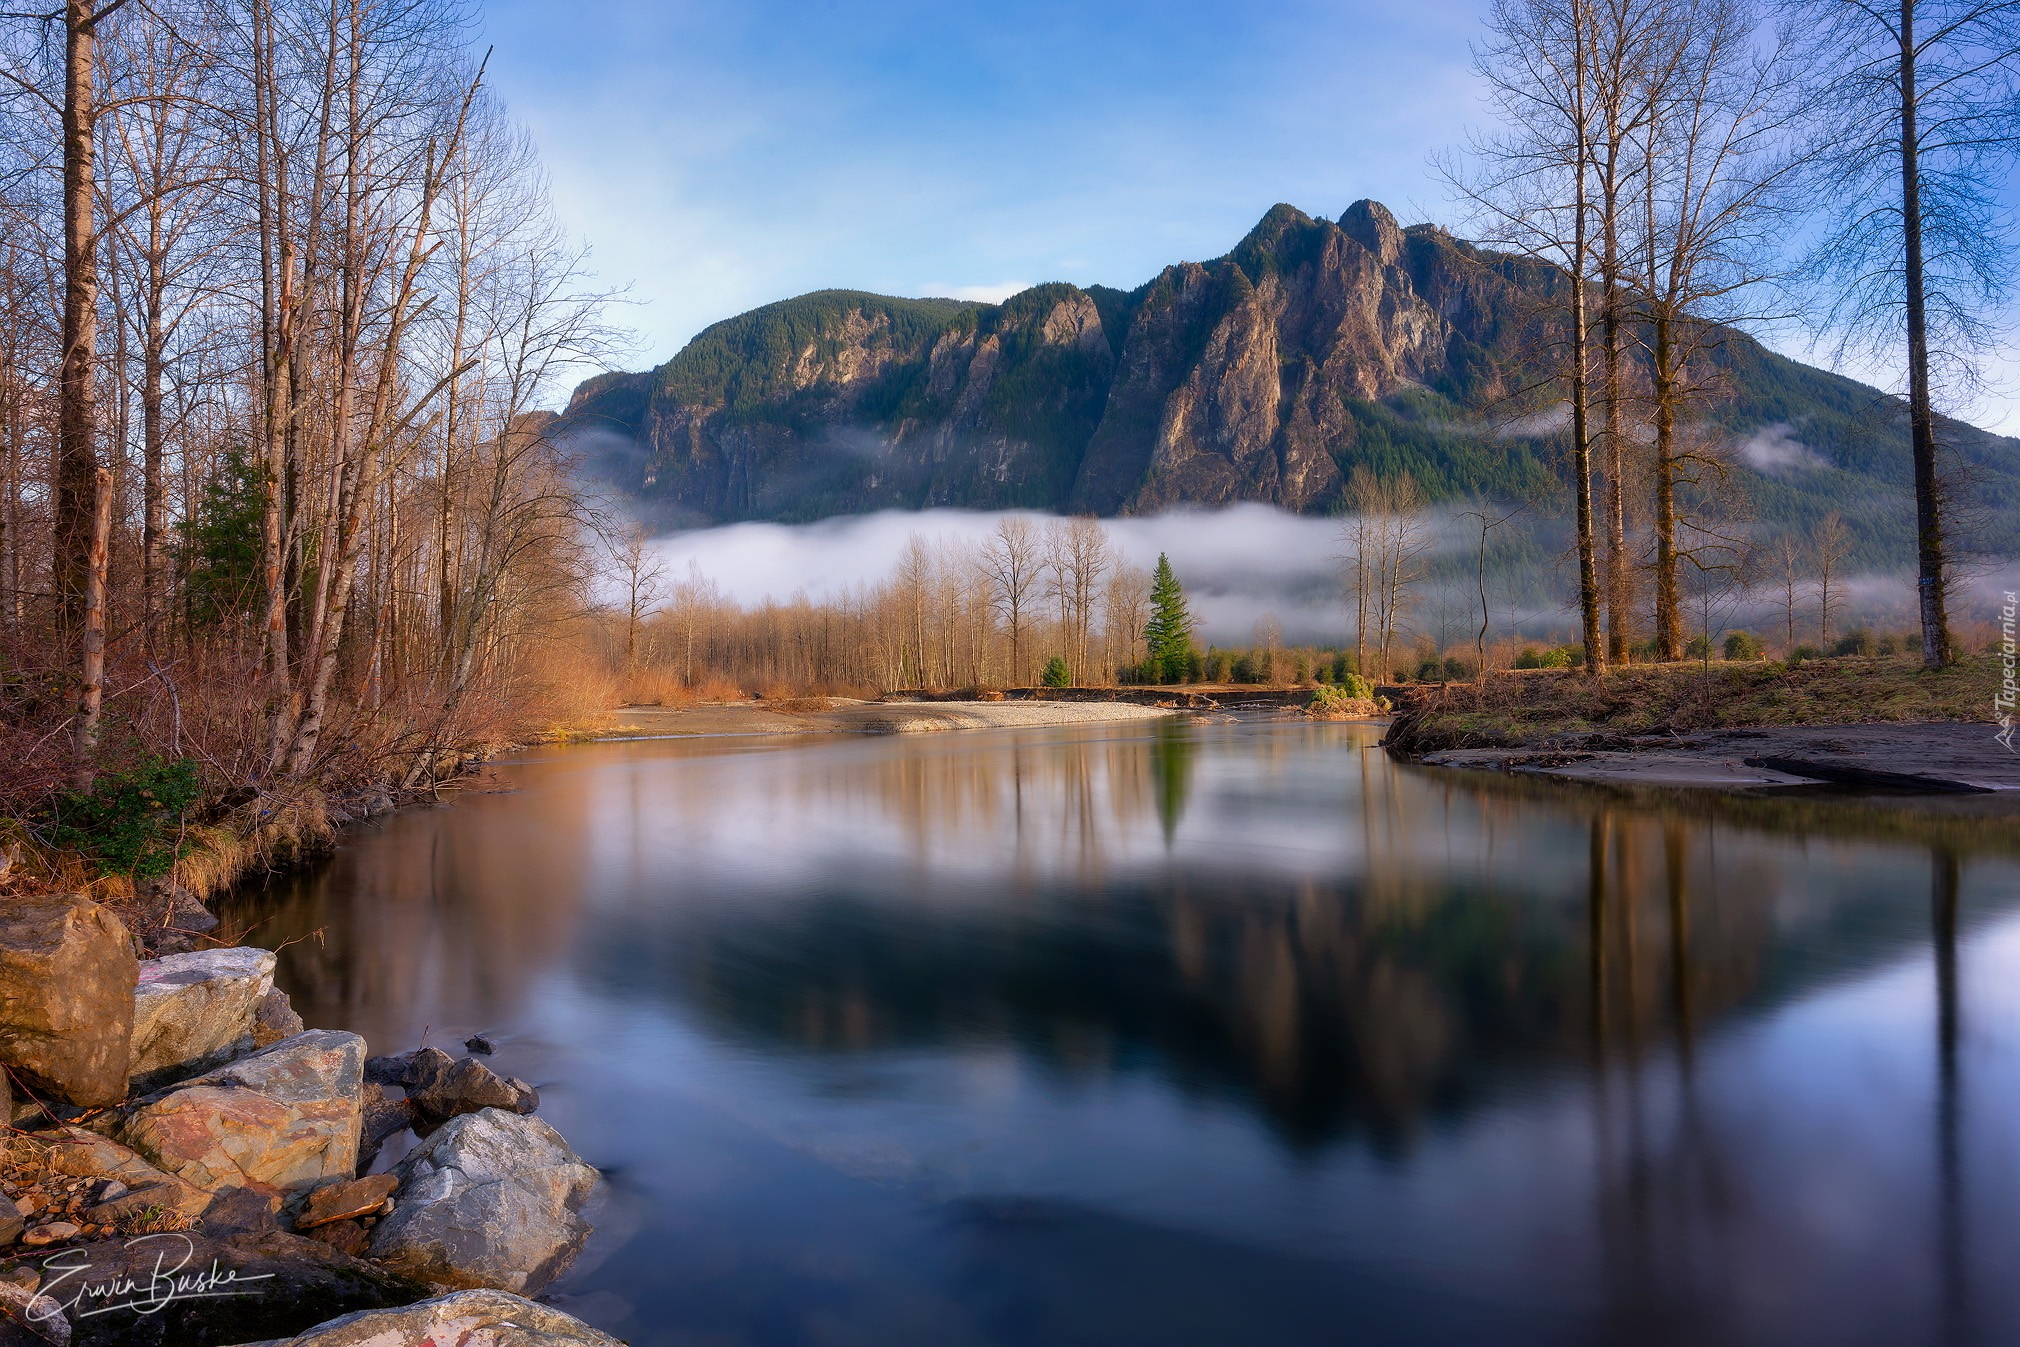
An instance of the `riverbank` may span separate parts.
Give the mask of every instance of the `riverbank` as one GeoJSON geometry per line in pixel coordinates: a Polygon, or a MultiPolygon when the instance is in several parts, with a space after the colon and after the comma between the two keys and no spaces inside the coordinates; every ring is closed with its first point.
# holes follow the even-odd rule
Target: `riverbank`
{"type": "Polygon", "coordinates": [[[1983,656],[1935,673],[1924,672],[1910,659],[1854,659],[1811,662],[1791,669],[1774,663],[1624,669],[1595,682],[1574,671],[1531,671],[1496,675],[1483,683],[1422,690],[1406,702],[1383,743],[1396,753],[1436,766],[1504,771],[1615,784],[1740,789],[1827,785],[1861,790],[1977,794],[2020,792],[2020,758],[1995,737],[1999,728],[1987,720],[1996,679],[1989,659],[1983,656]]]}

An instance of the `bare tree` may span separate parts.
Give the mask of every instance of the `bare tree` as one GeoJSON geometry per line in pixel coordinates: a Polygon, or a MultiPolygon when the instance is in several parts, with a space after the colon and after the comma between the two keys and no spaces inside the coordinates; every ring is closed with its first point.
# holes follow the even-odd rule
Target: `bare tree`
{"type": "Polygon", "coordinates": [[[1791,21],[1808,33],[1821,172],[1815,196],[1830,223],[1813,254],[1813,274],[1825,287],[1822,322],[1839,336],[1840,353],[1857,348],[1888,362],[1903,361],[1915,487],[1918,600],[1925,668],[1939,668],[1956,656],[1948,609],[1952,541],[1939,459],[1938,402],[1960,403],[1977,389],[1981,359],[1994,343],[1991,319],[2012,292],[2016,244],[2005,194],[2020,138],[2020,0],[1900,0],[1897,5],[1848,0],[1785,0],[1791,21]]]}
{"type": "Polygon", "coordinates": [[[1829,654],[1832,615],[1837,605],[1836,587],[1841,567],[1851,548],[1851,535],[1838,513],[1833,510],[1821,520],[1813,531],[1811,543],[1812,568],[1817,581],[1819,612],[1819,643],[1825,653],[1829,654]]]}
{"type": "Polygon", "coordinates": [[[1807,552],[1792,532],[1784,532],[1775,541],[1768,554],[1769,562],[1781,599],[1785,617],[1785,634],[1784,657],[1792,657],[1796,648],[1796,615],[1803,588],[1808,578],[1807,552]]]}
{"type": "Polygon", "coordinates": [[[1024,667],[1023,652],[1024,640],[1046,567],[1039,533],[1026,516],[1013,514],[1002,517],[979,557],[979,567],[991,586],[992,604],[1005,623],[1010,644],[1010,683],[1017,684],[1022,681],[1024,667]]]}
{"type": "Polygon", "coordinates": [[[1587,673],[1597,678],[1606,668],[1593,498],[1592,361],[1591,288],[1595,273],[1594,159],[1601,115],[1594,98],[1596,17],[1601,0],[1495,0],[1487,19],[1488,39],[1474,49],[1474,64],[1485,80],[1501,130],[1471,140],[1469,161],[1441,160],[1440,172],[1472,210],[1482,240],[1549,262],[1561,270],[1564,279],[1553,297],[1562,317],[1565,341],[1555,374],[1571,405],[1571,486],[1579,583],[1579,607],[1587,673]]]}

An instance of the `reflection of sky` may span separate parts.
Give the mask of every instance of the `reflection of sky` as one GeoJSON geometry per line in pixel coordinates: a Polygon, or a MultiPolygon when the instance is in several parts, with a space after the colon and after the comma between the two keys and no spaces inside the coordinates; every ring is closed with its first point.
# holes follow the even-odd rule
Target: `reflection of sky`
{"type": "MultiPolygon", "coordinates": [[[[639,743],[555,751],[510,772],[520,791],[393,817],[328,870],[354,887],[262,929],[274,943],[321,928],[283,954],[283,978],[314,1023],[370,1026],[380,1050],[487,1029],[505,1039],[497,1064],[541,1084],[546,1116],[616,1180],[622,1197],[569,1305],[639,1344],[672,1327],[723,1342],[1222,1343],[1244,1340],[1215,1315],[1256,1316],[1270,1342],[1475,1343],[1470,1305],[1505,1343],[1873,1344],[1933,1341],[1944,1294],[1988,1328],[2020,1321],[2020,1284],[1999,1274],[2020,1250],[2020,874],[2005,858],[1963,861],[1954,1206],[1942,1206],[1928,851],[1662,818],[1572,794],[1540,800],[1388,763],[1355,727],[1271,723],[808,742],[639,743]],[[1234,1046],[1141,1032],[1155,990],[1118,984],[1102,998],[1046,989],[1018,1032],[957,1016],[1050,966],[1031,950],[1072,935],[1143,977],[1158,897],[1206,912],[1227,939],[1304,942],[1300,976],[1365,980],[1304,1004],[1360,1018],[1352,1031],[1407,1039],[1427,988],[1445,1034],[1396,1091],[1408,1115],[1383,1132],[1379,1100],[1331,1098],[1347,1123],[1301,1136],[1285,1126],[1266,1066],[1228,1060],[1269,981],[1191,988],[1234,1046]],[[1552,1039],[1498,1045],[1456,984],[1478,965],[1435,961],[1482,930],[1504,932],[1508,977],[1531,978],[1490,1011],[1567,1001],[1552,1039]],[[1613,899],[1609,1050],[1596,1069],[1581,1024],[1592,822],[1607,830],[1613,899]],[[1697,1031],[1682,1051],[1669,1005],[1660,842],[1672,823],[1687,860],[1697,1031]],[[924,1017],[851,1046],[763,1021],[798,979],[809,996],[857,993],[870,1014],[902,1015],[907,994],[927,1003],[924,1017]],[[865,956],[909,941],[992,983],[966,1000],[929,969],[865,956]],[[1005,1327],[979,1277],[1035,1316],[1005,1327]],[[849,986],[852,977],[923,977],[924,988],[849,986]],[[1481,927],[1511,908],[1531,921],[1481,927]]],[[[1370,1066],[1306,1043],[1298,1089],[1334,1062],[1370,1066]]]]}

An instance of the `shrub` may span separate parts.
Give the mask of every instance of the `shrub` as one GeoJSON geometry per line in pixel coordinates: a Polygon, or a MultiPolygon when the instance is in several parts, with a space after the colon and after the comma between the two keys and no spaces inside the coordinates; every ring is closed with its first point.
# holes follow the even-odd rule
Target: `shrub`
{"type": "Polygon", "coordinates": [[[1532,647],[1525,647],[1518,656],[1514,666],[1519,669],[1557,669],[1575,667],[1583,664],[1583,650],[1577,647],[1565,646],[1539,651],[1532,647]]]}
{"type": "MultiPolygon", "coordinates": [[[[1346,672],[1329,686],[1339,696],[1352,699],[1375,700],[1375,688],[1371,681],[1354,672],[1346,672]]],[[[1321,687],[1320,692],[1328,692],[1328,687],[1321,687]]]]}
{"type": "Polygon", "coordinates": [[[1046,662],[1041,677],[1041,685],[1048,688],[1063,688],[1071,686],[1071,674],[1065,661],[1060,655],[1054,655],[1046,662]]]}
{"type": "Polygon", "coordinates": [[[189,759],[167,760],[149,756],[122,770],[100,772],[89,793],[64,792],[54,805],[52,839],[57,844],[86,854],[105,871],[143,879],[157,878],[172,869],[182,850],[185,815],[202,793],[196,763],[189,759]]]}
{"type": "Polygon", "coordinates": [[[1733,661],[1752,661],[1762,659],[1765,653],[1763,643],[1759,637],[1748,631],[1734,631],[1726,637],[1723,647],[1725,659],[1733,661]]]}
{"type": "Polygon", "coordinates": [[[1460,681],[1469,680],[1475,676],[1475,670],[1471,662],[1456,656],[1447,656],[1443,662],[1443,673],[1446,681],[1460,681]]]}
{"type": "Polygon", "coordinates": [[[1871,632],[1862,628],[1853,630],[1841,638],[1833,647],[1832,654],[1836,656],[1869,656],[1876,653],[1876,643],[1871,632]]]}
{"type": "Polygon", "coordinates": [[[1712,647],[1708,637],[1701,634],[1690,638],[1686,645],[1685,651],[1687,658],[1695,660],[1709,660],[1712,647]]]}

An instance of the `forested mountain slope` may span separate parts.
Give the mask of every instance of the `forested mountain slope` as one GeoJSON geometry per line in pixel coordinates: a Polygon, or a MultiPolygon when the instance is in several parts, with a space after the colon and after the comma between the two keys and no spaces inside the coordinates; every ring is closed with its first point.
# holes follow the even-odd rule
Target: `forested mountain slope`
{"type": "MultiPolygon", "coordinates": [[[[1401,229],[1384,206],[1362,200],[1331,222],[1279,204],[1224,258],[1175,264],[1133,291],[1044,284],[995,304],[824,291],[766,306],[708,328],[657,370],[599,376],[577,389],[562,424],[592,471],[669,526],[747,519],[803,520],[884,508],[1017,506],[1112,515],[1255,500],[1306,513],[1335,508],[1354,465],[1413,472],[1432,497],[1547,495],[1563,450],[1562,414],[1540,375],[1554,344],[1552,291],[1567,282],[1554,267],[1473,247],[1430,225],[1401,229]]],[[[1895,401],[1859,383],[1775,355],[1741,332],[1723,331],[1713,345],[1719,377],[1696,415],[1706,438],[1727,444],[1734,468],[1717,487],[1735,512],[1799,526],[1834,507],[1856,522],[1868,561],[1907,556],[1910,514],[1905,416],[1895,401]]],[[[2020,505],[2020,444],[1951,421],[1945,427],[1973,498],[1993,534],[2011,533],[2020,505]]]]}

